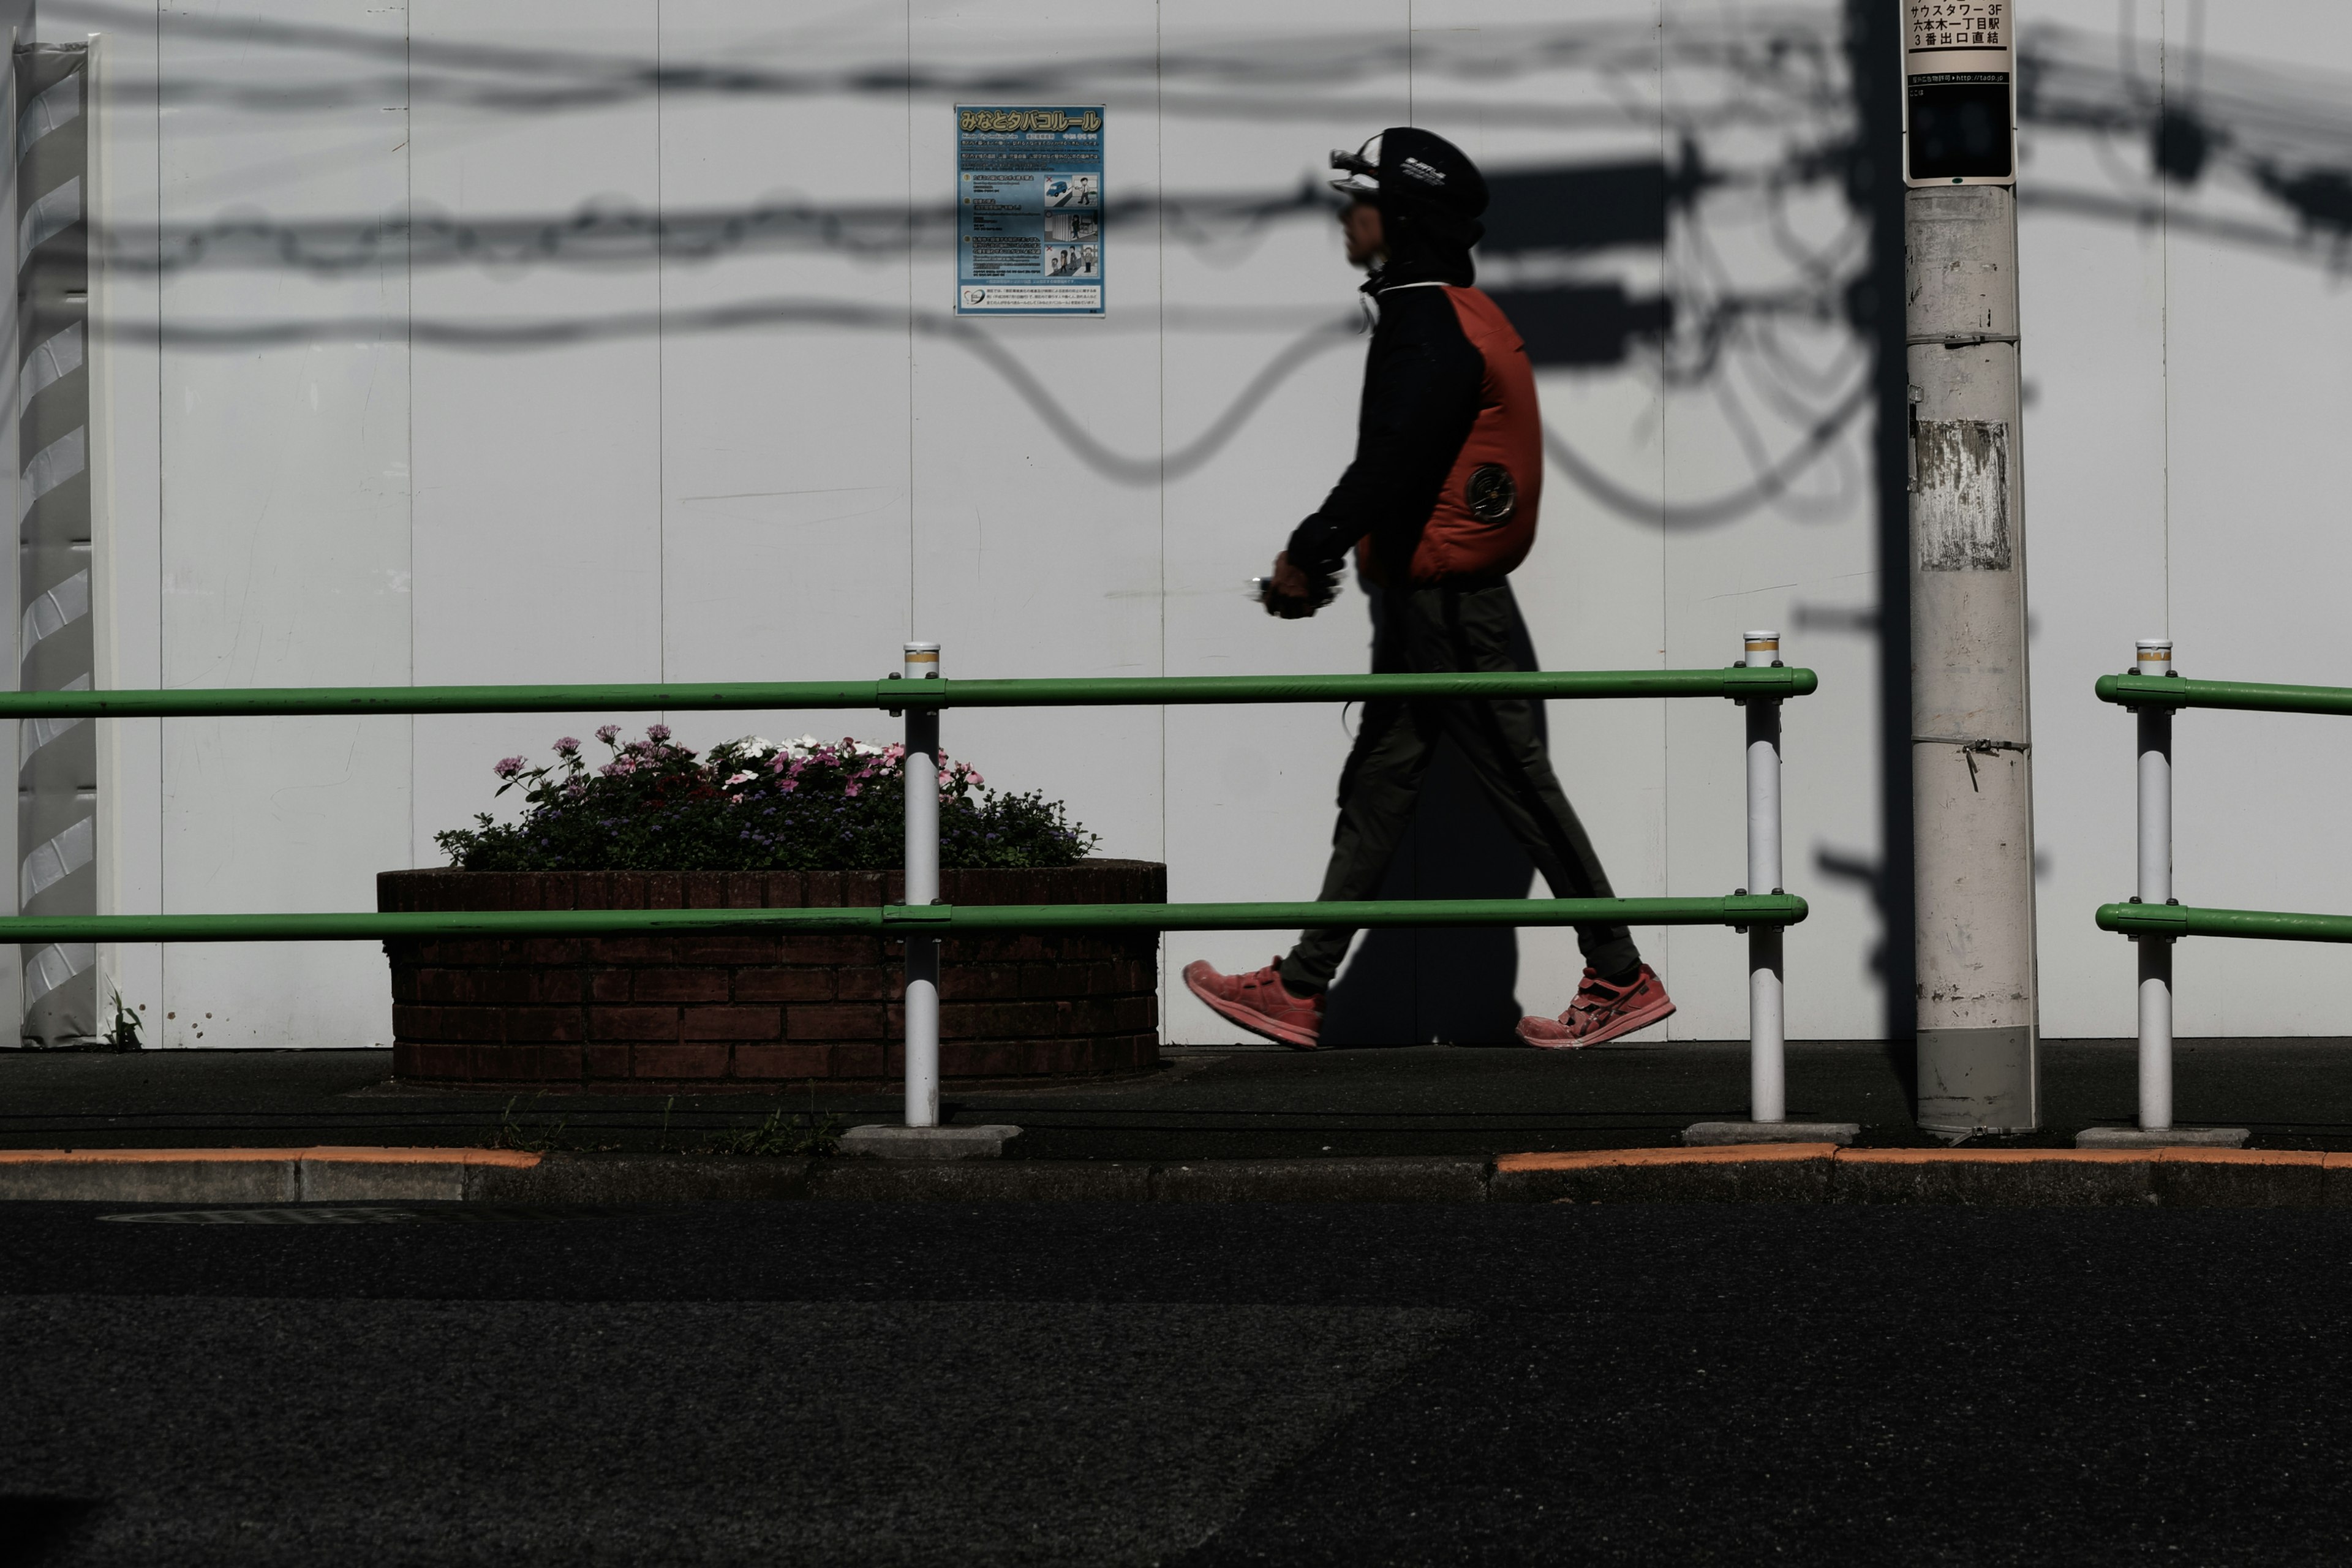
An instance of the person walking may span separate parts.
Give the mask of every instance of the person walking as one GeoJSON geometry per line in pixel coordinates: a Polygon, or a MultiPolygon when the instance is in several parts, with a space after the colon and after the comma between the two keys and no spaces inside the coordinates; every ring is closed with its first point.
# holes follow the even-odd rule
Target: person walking
{"type": "MultiPolygon", "coordinates": [[[[1410,127],[1387,129],[1355,153],[1334,152],[1348,261],[1370,272],[1363,289],[1379,312],[1367,357],[1355,457],[1319,510],[1293,531],[1261,594],[1267,613],[1295,620],[1329,604],[1349,551],[1373,598],[1375,673],[1507,671],[1523,668],[1513,649],[1519,616],[1507,579],[1533,545],[1544,461],[1534,378],[1522,342],[1495,301],[1472,285],[1487,190],[1472,160],[1440,136],[1410,127]]],[[[1549,763],[1534,702],[1524,700],[1376,700],[1369,703],[1339,785],[1339,816],[1321,900],[1370,899],[1411,821],[1425,772],[1440,739],[1453,739],[1497,812],[1559,898],[1613,898],[1604,869],[1549,763]]],[[[1328,992],[1355,932],[1335,926],[1307,931],[1290,952],[1255,973],[1229,976],[1197,960],[1182,972],[1187,987],[1220,1016],[1256,1035],[1307,1050],[1318,1047],[1328,992]]],[[[1622,923],[1578,926],[1586,967],[1573,1001],[1560,1016],[1523,1018],[1517,1036],[1537,1047],[1570,1048],[1601,1043],[1666,1018],[1675,1006],[1622,923]]]]}

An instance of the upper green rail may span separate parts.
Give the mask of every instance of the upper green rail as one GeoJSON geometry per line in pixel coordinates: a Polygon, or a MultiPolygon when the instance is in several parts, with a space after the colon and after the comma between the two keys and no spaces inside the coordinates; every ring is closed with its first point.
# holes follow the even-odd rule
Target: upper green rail
{"type": "Polygon", "coordinates": [[[506,911],[273,913],[0,918],[0,943],[69,942],[312,941],[655,934],[747,929],[937,935],[1079,930],[1221,931],[1318,927],[1549,926],[1611,921],[1637,925],[1790,925],[1807,918],[1805,900],[1783,894],[1622,900],[1454,900],[1255,903],[959,906],[947,905],[792,909],[740,908],[506,911]]]}
{"type": "Polygon", "coordinates": [[[2100,677],[2095,683],[2095,695],[2102,700],[2124,705],[2234,710],[2352,716],[2352,688],[2221,681],[2122,674],[2100,677]]]}
{"type": "Polygon", "coordinates": [[[316,688],[0,692],[0,719],[760,710],[1023,707],[1319,702],[1389,697],[1580,699],[1672,698],[1785,699],[1811,694],[1819,687],[1816,673],[1807,668],[1733,667],[1719,669],[982,679],[955,679],[619,685],[316,688]]]}
{"type": "Polygon", "coordinates": [[[2101,905],[2095,920],[2102,930],[2130,934],[2171,937],[2199,936],[2340,942],[2352,941],[2352,915],[2294,913],[2126,902],[2101,905]]]}

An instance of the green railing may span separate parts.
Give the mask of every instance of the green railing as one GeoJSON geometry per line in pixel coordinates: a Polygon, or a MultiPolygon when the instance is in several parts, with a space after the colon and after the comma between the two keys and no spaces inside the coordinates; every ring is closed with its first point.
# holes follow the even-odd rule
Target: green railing
{"type": "MultiPolygon", "coordinates": [[[[897,679],[855,681],[100,690],[0,692],[0,719],[322,716],[507,712],[872,709],[1295,703],[1403,698],[1607,700],[1716,698],[1765,703],[1815,692],[1819,679],[1807,668],[1733,668],[1665,670],[999,679],[897,679]]],[[[1396,900],[1353,903],[1244,903],[838,910],[720,910],[0,917],[0,942],[113,942],[347,941],[441,936],[602,934],[761,925],[815,931],[917,929],[928,933],[1097,929],[1234,930],[1343,924],[1353,926],[1563,925],[1606,920],[1643,925],[1785,925],[1806,918],[1803,900],[1785,895],[1695,899],[1396,900]]]]}
{"type": "Polygon", "coordinates": [[[1748,710],[1749,885],[1729,897],[1670,899],[1399,900],[1118,905],[953,906],[936,901],[938,826],[929,788],[907,790],[906,904],[867,909],[707,909],[0,917],[0,942],[261,942],[585,936],[744,929],[873,932],[904,939],[908,1125],[933,1127],[938,1118],[938,969],[940,939],[965,933],[1103,930],[1241,930],[1326,927],[1731,924],[1749,932],[1751,1033],[1760,1120],[1781,1116],[1780,932],[1807,915],[1806,902],[1780,889],[1779,704],[1818,689],[1813,671],[1777,666],[1778,634],[1756,633],[1745,639],[1746,663],[1723,669],[950,680],[939,678],[937,644],[908,644],[900,678],[862,681],[0,692],[0,719],[97,719],[748,710],[877,709],[905,714],[909,784],[936,764],[940,712],[949,709],[1329,702],[1379,699],[1729,699],[1748,710]]]}
{"type": "Polygon", "coordinates": [[[2094,686],[2098,700],[2134,710],[2137,717],[2137,878],[2133,900],[2099,906],[2095,918],[2100,930],[2125,934],[2137,943],[2139,1125],[2144,1132],[2168,1132],[2173,1127],[2173,945],[2189,936],[2352,943],[2352,916],[2183,906],[2173,898],[2172,745],[2175,713],[2188,708],[2299,714],[2352,715],[2352,688],[2189,679],[2172,672],[2172,643],[2168,637],[2140,640],[2134,672],[2100,677],[2094,686]]]}
{"type": "Polygon", "coordinates": [[[1160,677],[1084,679],[960,679],[540,686],[305,688],[0,692],[0,719],[452,714],[456,713],[1184,705],[1329,702],[1379,698],[1506,698],[1576,700],[1719,698],[1777,700],[1811,694],[1819,682],[1811,669],[1737,667],[1721,669],[1438,674],[1160,677]]]}

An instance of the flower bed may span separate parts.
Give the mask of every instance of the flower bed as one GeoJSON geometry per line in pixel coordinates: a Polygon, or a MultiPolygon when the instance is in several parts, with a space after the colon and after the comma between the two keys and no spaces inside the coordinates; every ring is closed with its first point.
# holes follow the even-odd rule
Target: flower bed
{"type": "MultiPolygon", "coordinates": [[[[519,755],[496,763],[500,795],[522,790],[525,808],[520,821],[499,825],[485,813],[475,826],[436,835],[455,867],[473,870],[839,870],[896,868],[903,858],[904,746],[806,738],[782,743],[753,736],[722,743],[699,757],[656,723],[639,740],[621,742],[617,725],[596,731],[612,759],[592,769],[571,736],[555,742],[556,762],[532,768],[519,755]]],[[[939,780],[940,864],[944,867],[1034,868],[1075,865],[1097,844],[1096,837],[1067,822],[1065,808],[1038,795],[988,791],[977,769],[942,757],[939,780]]]]}
{"type": "MultiPolygon", "coordinates": [[[[402,1080],[462,1087],[674,1091],[898,1079],[903,1076],[903,942],[873,935],[747,931],[624,938],[387,941],[394,991],[394,1072],[402,1080]]],[[[640,742],[600,731],[614,760],[592,771],[568,737],[546,769],[505,758],[496,771],[528,801],[522,820],[440,836],[457,868],[382,873],[377,907],[395,910],[879,906],[902,900],[902,750],[856,743],[734,742],[698,758],[656,725],[640,742]]],[[[1151,931],[958,937],[942,942],[940,1073],[967,1079],[1110,1073],[1147,1068],[1158,1060],[1158,937],[1151,931]]],[[[942,898],[960,904],[1164,902],[1166,868],[1154,863],[1080,858],[1094,840],[1038,795],[988,795],[977,772],[958,764],[941,779],[942,898]]]]}

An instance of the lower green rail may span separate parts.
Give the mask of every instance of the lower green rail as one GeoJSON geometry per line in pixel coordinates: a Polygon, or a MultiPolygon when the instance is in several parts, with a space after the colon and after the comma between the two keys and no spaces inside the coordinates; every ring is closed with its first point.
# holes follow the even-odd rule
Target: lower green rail
{"type": "Polygon", "coordinates": [[[2126,902],[2101,905],[2095,918],[2101,930],[2129,934],[2173,937],[2197,936],[2338,942],[2352,942],[2352,915],[2276,912],[2126,902]]]}
{"type": "Polygon", "coordinates": [[[1788,925],[1806,919],[1807,902],[1793,894],[1672,899],[1391,900],[1326,902],[869,907],[801,909],[712,909],[434,912],[418,911],[0,918],[0,943],[330,941],[484,937],[594,936],[769,929],[793,931],[953,934],[1093,930],[1217,931],[1321,927],[1552,926],[1612,921],[1634,925],[1788,925]]]}

